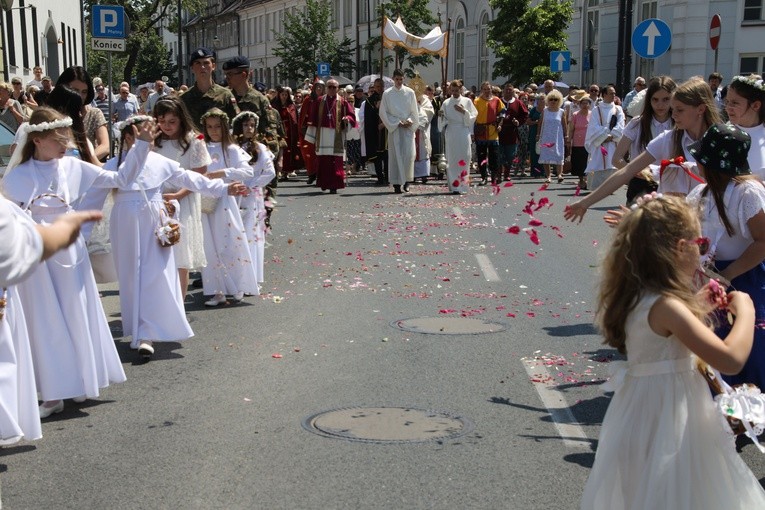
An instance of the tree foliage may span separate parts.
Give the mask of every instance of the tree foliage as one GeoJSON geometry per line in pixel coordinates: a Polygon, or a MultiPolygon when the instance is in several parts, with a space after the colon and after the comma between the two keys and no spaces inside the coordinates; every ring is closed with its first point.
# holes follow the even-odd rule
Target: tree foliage
{"type": "Polygon", "coordinates": [[[567,38],[565,30],[571,22],[573,14],[572,1],[543,0],[535,7],[530,7],[530,0],[490,0],[490,4],[497,14],[494,20],[489,22],[488,45],[493,48],[497,57],[493,72],[493,78],[506,75],[512,81],[522,84],[532,81],[539,82],[547,78],[560,79],[560,73],[553,73],[548,66],[550,52],[567,50],[567,38]]]}
{"type": "MultiPolygon", "coordinates": [[[[428,7],[429,0],[390,0],[380,4],[377,14],[379,19],[386,15],[393,23],[400,16],[409,33],[419,36],[423,36],[428,32],[438,23],[438,19],[434,16],[428,7]]],[[[390,56],[391,51],[396,57],[399,65],[408,77],[413,77],[417,67],[424,67],[433,63],[434,57],[430,55],[415,56],[410,54],[404,49],[397,46],[394,50],[386,50],[385,62],[390,63],[395,59],[390,56]]],[[[379,55],[381,36],[370,38],[365,48],[370,48],[379,55]]],[[[375,73],[379,73],[379,59],[373,68],[375,73]]]]}
{"type": "MultiPolygon", "coordinates": [[[[178,32],[178,19],[176,11],[177,0],[110,0],[109,5],[123,6],[130,25],[130,33],[126,42],[127,49],[124,54],[115,52],[112,56],[114,80],[131,82],[131,78],[140,79],[135,75],[155,72],[156,66],[165,68],[159,75],[165,74],[172,75],[171,69],[175,67],[159,65],[169,59],[167,54],[163,54],[158,51],[157,42],[161,45],[157,31],[160,20],[171,19],[169,30],[178,32]],[[141,56],[144,51],[149,54],[145,57],[141,56]],[[160,59],[152,63],[149,59],[160,59]],[[139,60],[144,63],[139,65],[139,60]]],[[[87,69],[92,76],[99,75],[106,80],[106,53],[98,51],[88,51],[87,69]]],[[[194,15],[202,10],[206,4],[206,0],[181,0],[182,8],[194,15]]],[[[91,24],[90,14],[92,5],[100,4],[100,0],[84,0],[86,24],[91,24]]],[[[157,74],[151,79],[157,79],[157,74]]]]}
{"type": "Polygon", "coordinates": [[[278,45],[273,51],[274,55],[282,60],[277,66],[280,75],[294,82],[298,82],[305,78],[314,76],[318,62],[329,62],[332,75],[350,73],[355,69],[353,41],[346,37],[338,41],[331,23],[331,7],[328,0],[306,0],[305,11],[293,14],[285,10],[283,34],[273,31],[274,37],[278,45]]]}

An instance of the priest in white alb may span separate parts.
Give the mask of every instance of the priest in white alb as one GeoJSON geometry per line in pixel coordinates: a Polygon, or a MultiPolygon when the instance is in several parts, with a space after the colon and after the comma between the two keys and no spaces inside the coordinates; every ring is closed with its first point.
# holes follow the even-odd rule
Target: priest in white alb
{"type": "Polygon", "coordinates": [[[444,137],[445,153],[447,160],[447,180],[450,191],[454,194],[460,194],[469,190],[470,182],[469,178],[472,155],[471,138],[478,113],[473,101],[461,94],[463,86],[461,80],[453,80],[450,84],[450,90],[451,96],[443,102],[439,111],[438,126],[444,137]]]}
{"type": "Polygon", "coordinates": [[[414,91],[403,84],[404,76],[402,70],[396,69],[393,73],[394,86],[390,88],[383,93],[379,111],[380,118],[388,132],[388,145],[389,179],[396,193],[407,192],[409,191],[409,182],[414,181],[415,145],[415,133],[418,127],[419,108],[414,91]]]}

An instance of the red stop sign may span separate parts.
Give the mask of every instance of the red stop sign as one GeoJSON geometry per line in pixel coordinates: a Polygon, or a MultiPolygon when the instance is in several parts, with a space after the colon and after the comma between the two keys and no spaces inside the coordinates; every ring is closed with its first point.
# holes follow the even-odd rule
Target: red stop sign
{"type": "Polygon", "coordinates": [[[715,51],[717,49],[719,44],[721,31],[721,20],[720,15],[716,14],[712,17],[709,29],[709,36],[711,48],[715,51]]]}

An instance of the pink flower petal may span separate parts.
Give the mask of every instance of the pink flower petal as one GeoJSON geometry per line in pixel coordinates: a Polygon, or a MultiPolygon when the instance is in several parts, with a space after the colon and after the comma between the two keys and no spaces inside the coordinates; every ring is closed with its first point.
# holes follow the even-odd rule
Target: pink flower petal
{"type": "Polygon", "coordinates": [[[549,186],[549,184],[548,183],[544,183],[538,190],[539,191],[545,191],[549,186]]]}
{"type": "Polygon", "coordinates": [[[272,358],[279,359],[283,358],[283,355],[278,353],[274,353],[273,355],[272,353],[272,358]]]}
{"type": "Polygon", "coordinates": [[[554,146],[556,144],[552,142],[550,142],[548,143],[540,144],[543,146],[549,148],[554,146]]]}
{"type": "Polygon", "coordinates": [[[508,317],[515,318],[516,316],[515,314],[511,313],[507,313],[506,316],[508,317]]]}
{"type": "Polygon", "coordinates": [[[464,178],[468,175],[468,171],[467,170],[463,170],[462,172],[461,170],[460,177],[464,178]]]}
{"type": "Polygon", "coordinates": [[[608,155],[608,151],[605,147],[601,146],[600,145],[600,150],[603,156],[607,156],[608,155]]]}
{"type": "Polygon", "coordinates": [[[536,257],[536,253],[531,252],[527,252],[527,254],[526,255],[531,258],[535,258],[536,257]]]}
{"type": "Polygon", "coordinates": [[[575,189],[574,196],[579,196],[581,192],[581,190],[580,186],[577,185],[575,189]]]}
{"type": "Polygon", "coordinates": [[[511,182],[509,181],[504,183],[503,187],[512,187],[514,184],[511,182]]]}
{"type": "Polygon", "coordinates": [[[535,317],[535,313],[533,312],[526,312],[526,316],[530,318],[534,318],[535,317]]]}

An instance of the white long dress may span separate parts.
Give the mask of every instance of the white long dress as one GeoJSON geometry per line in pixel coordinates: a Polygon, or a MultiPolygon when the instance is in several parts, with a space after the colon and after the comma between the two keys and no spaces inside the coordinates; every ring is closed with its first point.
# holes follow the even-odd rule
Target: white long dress
{"type": "Polygon", "coordinates": [[[263,188],[276,176],[273,162],[274,156],[265,145],[257,143],[258,157],[253,166],[253,178],[245,182],[250,191],[249,195],[240,197],[240,210],[243,224],[247,237],[251,257],[255,271],[257,283],[262,283],[264,279],[264,257],[266,230],[265,220],[266,214],[263,188]]]}
{"type": "Polygon", "coordinates": [[[647,510],[658,509],[689,510],[746,509],[765,508],[765,492],[736,451],[733,436],[725,420],[716,408],[706,381],[696,369],[692,353],[677,338],[660,336],[652,331],[648,323],[648,315],[658,296],[650,294],[641,300],[630,315],[626,323],[628,361],[621,367],[615,365],[611,383],[615,392],[604,418],[594,464],[583,493],[581,504],[582,510],[647,510]]]}
{"type": "Polygon", "coordinates": [[[471,136],[478,113],[472,101],[466,97],[450,97],[443,102],[439,111],[438,123],[439,131],[443,133],[444,139],[445,154],[447,159],[447,179],[450,191],[465,192],[469,190],[469,179],[472,150],[471,136]],[[456,104],[461,106],[466,110],[461,113],[455,109],[456,104]]]}
{"type": "Polygon", "coordinates": [[[615,171],[612,160],[618,142],[621,138],[625,125],[625,116],[621,107],[612,103],[599,102],[593,109],[587,129],[585,140],[585,147],[589,154],[588,163],[585,172],[588,176],[588,189],[595,189],[615,171]],[[613,137],[611,141],[605,142],[609,134],[613,137]],[[613,128],[609,127],[613,124],[613,128]]]}
{"type": "Polygon", "coordinates": [[[16,442],[22,438],[29,440],[39,439],[42,435],[37,400],[37,393],[28,335],[23,310],[14,285],[29,275],[39,263],[42,253],[42,242],[34,227],[34,221],[8,200],[0,198],[0,247],[0,287],[8,287],[4,291],[0,288],[0,294],[4,294],[6,304],[4,316],[0,321],[0,444],[8,444],[16,442]]]}
{"type": "MultiPolygon", "coordinates": [[[[181,240],[174,247],[176,267],[193,270],[199,269],[207,265],[203,243],[203,231],[201,221],[201,200],[198,194],[192,193],[179,200],[180,206],[176,216],[181,225],[181,240]]],[[[185,154],[177,140],[161,140],[161,147],[154,147],[156,152],[170,159],[179,163],[181,168],[188,170],[207,166],[212,162],[203,139],[196,137],[192,132],[187,135],[190,145],[185,154]]],[[[162,189],[163,193],[177,192],[181,189],[168,183],[162,189]]]]}
{"type": "MultiPolygon", "coordinates": [[[[17,286],[24,310],[29,334],[37,388],[43,401],[85,396],[91,398],[98,397],[100,388],[125,381],[125,375],[101,303],[84,240],[81,235],[72,246],[59,252],[38,266],[26,280],[17,286]]],[[[78,207],[80,200],[91,187],[116,188],[133,181],[143,165],[142,152],[131,152],[119,172],[111,172],[71,157],[42,161],[31,159],[21,164],[6,175],[3,181],[3,191],[8,198],[29,211],[36,222],[44,224],[51,222],[58,216],[78,207]]]]}
{"type": "Polygon", "coordinates": [[[419,103],[419,113],[417,121],[417,130],[415,134],[416,148],[415,168],[414,175],[415,178],[428,177],[430,174],[430,159],[431,151],[430,128],[431,122],[435,114],[433,106],[430,100],[427,96],[423,95],[419,103]]]}
{"type": "Polygon", "coordinates": [[[380,119],[388,131],[388,157],[389,179],[392,185],[402,185],[414,179],[415,147],[415,141],[414,134],[418,127],[419,110],[414,91],[410,87],[402,86],[400,89],[392,87],[384,91],[379,109],[380,119]],[[399,126],[399,122],[408,120],[413,123],[407,128],[399,126]]]}
{"type": "MultiPolygon", "coordinates": [[[[254,295],[259,294],[256,274],[248,244],[247,232],[244,227],[241,214],[235,197],[227,196],[219,199],[213,213],[202,213],[205,253],[208,263],[201,271],[204,295],[227,294],[231,295],[241,292],[254,295]]],[[[208,172],[225,170],[225,182],[248,181],[254,177],[253,168],[249,165],[250,155],[234,144],[227,147],[225,157],[221,143],[208,143],[208,149],[212,162],[208,167],[208,172]]]]}
{"type": "MultiPolygon", "coordinates": [[[[193,332],[186,318],[173,249],[160,246],[155,234],[163,204],[161,189],[165,183],[171,186],[221,196],[227,193],[227,185],[220,179],[211,180],[193,171],[185,171],[175,162],[156,153],[149,153],[142,171],[136,182],[120,188],[115,195],[110,224],[114,258],[119,280],[121,313],[123,334],[131,337],[131,348],[138,348],[141,340],[150,340],[156,342],[185,340],[193,336],[193,332]]],[[[117,158],[107,161],[104,169],[116,170],[117,158]]],[[[144,142],[137,140],[134,150],[148,150],[144,142]]]]}

